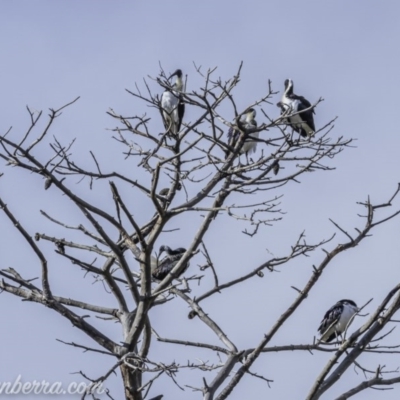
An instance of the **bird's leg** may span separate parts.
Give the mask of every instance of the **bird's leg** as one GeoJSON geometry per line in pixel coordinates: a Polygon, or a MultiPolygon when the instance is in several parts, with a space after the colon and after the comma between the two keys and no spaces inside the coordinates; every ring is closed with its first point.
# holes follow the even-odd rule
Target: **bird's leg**
{"type": "MultiPolygon", "coordinates": [[[[295,143],[296,143],[296,146],[299,146],[301,137],[301,134],[299,134],[299,136],[295,143]]],[[[294,132],[295,132],[293,128],[292,130],[292,140],[293,142],[294,132]]]]}
{"type": "Polygon", "coordinates": [[[338,344],[342,344],[344,340],[344,338],[341,333],[338,333],[336,329],[335,332],[336,340],[338,344]]]}
{"type": "Polygon", "coordinates": [[[171,121],[170,132],[173,137],[176,137],[177,133],[177,126],[174,120],[171,117],[171,121]]]}

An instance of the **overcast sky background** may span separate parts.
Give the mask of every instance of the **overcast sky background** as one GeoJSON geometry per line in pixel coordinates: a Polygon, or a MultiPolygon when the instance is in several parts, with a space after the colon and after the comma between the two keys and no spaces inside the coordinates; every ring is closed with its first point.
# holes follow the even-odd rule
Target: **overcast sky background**
{"type": "MultiPolygon", "coordinates": [[[[304,229],[310,242],[326,239],[336,230],[327,218],[332,218],[350,232],[364,224],[356,214],[364,212],[356,203],[370,196],[373,202],[386,201],[395,190],[399,179],[399,142],[397,101],[400,27],[398,21],[400,6],[397,1],[294,1],[173,1],[155,2],[67,1],[36,1],[2,2],[0,15],[1,51],[0,100],[2,134],[13,126],[12,136],[19,137],[30,124],[25,105],[35,110],[55,109],[81,95],[80,101],[64,112],[52,132],[65,144],[76,138],[74,157],[92,168],[88,150],[94,150],[108,170],[118,170],[133,177],[142,173],[134,159],[124,160],[121,148],[106,129],[115,127],[117,123],[105,114],[110,107],[124,115],[148,113],[155,118],[155,129],[162,129],[161,119],[154,112],[128,94],[125,89],[134,90],[136,81],[143,89],[143,77],[158,75],[160,62],[168,74],[180,67],[188,77],[188,91],[202,85],[192,63],[208,68],[218,67],[216,75],[228,80],[236,71],[240,62],[244,62],[241,82],[235,93],[238,106],[243,108],[266,94],[269,79],[274,89],[282,92],[285,78],[294,79],[295,92],[314,102],[321,96],[326,100],[316,109],[315,123],[319,128],[338,115],[333,135],[357,139],[355,148],[347,150],[333,160],[336,171],[304,175],[299,184],[288,185],[276,194],[284,194],[280,207],[287,213],[282,220],[252,239],[239,233],[241,227],[226,218],[206,236],[217,267],[224,279],[233,278],[265,261],[272,254],[283,255],[304,229]]],[[[70,382],[84,380],[70,372],[83,371],[93,379],[105,373],[115,360],[87,353],[58,343],[55,338],[91,345],[91,341],[60,316],[48,309],[2,294],[0,298],[2,321],[0,325],[0,381],[13,381],[20,373],[25,381],[38,380],[70,382]]],[[[367,311],[372,312],[392,287],[399,282],[399,220],[394,220],[376,229],[374,236],[335,260],[298,311],[270,344],[311,343],[324,312],[338,300],[349,297],[361,305],[374,298],[367,311]]],[[[277,273],[253,280],[202,305],[240,347],[254,347],[296,296],[291,286],[302,287],[310,275],[312,265],[321,261],[324,254],[320,251],[311,258],[299,260],[277,273]],[[226,308],[230,301],[238,302],[233,310],[226,308]]],[[[271,389],[255,378],[245,377],[231,396],[232,399],[303,399],[320,370],[330,357],[329,353],[295,353],[263,355],[253,368],[274,381],[271,389]]],[[[0,182],[0,194],[32,235],[38,231],[66,238],[70,233],[50,224],[40,216],[39,208],[76,224],[82,220],[78,211],[53,188],[45,192],[41,178],[1,165],[0,171],[5,173],[0,182]]],[[[54,255],[54,247],[42,243],[50,262],[50,275],[54,293],[111,307],[115,306],[113,298],[80,271],[54,255]]],[[[177,299],[172,304],[150,312],[155,329],[166,337],[216,340],[197,319],[187,320],[187,306],[177,299]],[[172,310],[175,323],[169,323],[172,310]]],[[[1,268],[13,267],[27,277],[38,276],[40,267],[31,250],[20,238],[4,215],[0,215],[3,228],[0,242],[1,268]]],[[[190,349],[159,345],[154,341],[153,359],[184,362],[199,355],[190,349]]],[[[69,186],[97,204],[111,205],[107,182],[97,184],[104,192],[89,192],[87,183],[78,184],[78,179],[68,178],[69,186]]],[[[201,398],[189,389],[183,392],[163,380],[153,386],[152,395],[165,394],[164,400],[201,398]]],[[[173,247],[188,247],[188,235],[198,226],[200,218],[186,222],[179,234],[166,236],[164,243],[173,247]]],[[[358,384],[364,377],[350,368],[339,384],[325,398],[332,398],[358,384]]],[[[393,370],[400,366],[396,358],[363,357],[359,360],[374,371],[380,363],[393,370]]],[[[144,221],[148,213],[144,196],[133,199],[135,216],[144,221]]],[[[120,340],[119,324],[95,322],[116,341],[120,340]]],[[[122,385],[119,376],[106,382],[115,398],[122,397],[122,385]]],[[[193,373],[179,383],[202,386],[201,375],[193,373]]],[[[391,391],[379,392],[379,399],[399,399],[400,387],[391,391]]],[[[371,400],[377,398],[377,391],[361,392],[355,399],[371,400]]],[[[280,110],[272,104],[267,111],[276,117],[280,110]]],[[[398,329],[392,334],[392,342],[400,342],[398,329]]],[[[193,118],[193,111],[187,106],[186,120],[193,118]]],[[[207,351],[200,357],[217,362],[207,351]]],[[[351,328],[357,328],[364,321],[358,317],[351,328]]],[[[36,154],[45,157],[49,150],[44,148],[36,154]]],[[[338,234],[337,239],[329,248],[345,239],[338,234]]],[[[197,273],[196,261],[188,272],[197,273]]],[[[260,112],[257,121],[264,122],[260,112]]]]}

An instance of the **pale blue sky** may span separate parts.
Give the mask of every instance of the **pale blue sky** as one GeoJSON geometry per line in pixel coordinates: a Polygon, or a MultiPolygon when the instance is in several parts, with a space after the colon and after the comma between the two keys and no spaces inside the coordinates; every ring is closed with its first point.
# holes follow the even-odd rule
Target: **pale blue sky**
{"type": "MultiPolygon", "coordinates": [[[[74,153],[86,165],[91,165],[88,152],[92,148],[110,170],[137,173],[135,161],[119,158],[121,150],[106,129],[117,125],[105,112],[111,107],[121,114],[141,114],[154,112],[124,92],[148,76],[157,77],[160,62],[168,73],[180,67],[188,77],[188,91],[202,85],[192,63],[208,68],[218,66],[217,75],[227,80],[244,61],[241,83],[235,92],[238,106],[243,108],[265,94],[269,78],[275,90],[282,91],[284,79],[291,77],[295,83],[295,92],[314,102],[321,96],[326,100],[317,107],[315,119],[317,128],[338,116],[333,135],[356,138],[356,148],[346,150],[332,162],[335,171],[302,176],[301,185],[293,184],[282,189],[282,209],[287,212],[283,220],[251,240],[239,234],[227,236],[226,229],[235,230],[234,222],[225,220],[207,238],[222,275],[228,278],[255,267],[267,257],[265,249],[281,255],[303,229],[308,239],[316,241],[330,236],[335,230],[327,218],[332,218],[349,230],[363,225],[356,214],[363,211],[355,204],[370,195],[373,201],[385,201],[395,189],[399,178],[397,107],[400,27],[398,21],[400,6],[397,1],[294,1],[148,1],[26,1],[3,1],[0,8],[1,62],[0,87],[1,133],[13,125],[13,134],[20,135],[29,124],[26,105],[38,111],[56,108],[81,95],[79,102],[64,112],[52,133],[66,143],[77,137],[74,153]],[[250,258],[245,249],[253,249],[250,258]]],[[[0,381],[12,380],[20,373],[24,380],[71,381],[81,379],[70,372],[82,370],[92,377],[101,376],[113,363],[106,357],[85,354],[56,342],[55,338],[91,345],[90,340],[53,312],[35,304],[23,303],[7,294],[0,295],[1,326],[1,351],[0,381]]],[[[375,236],[336,260],[274,344],[311,343],[324,311],[340,298],[353,298],[359,305],[374,297],[370,312],[399,280],[399,221],[393,221],[376,230],[375,236]]],[[[311,265],[319,262],[324,254],[316,253],[313,259],[300,260],[278,274],[267,274],[263,280],[254,280],[204,305],[223,321],[222,326],[240,346],[254,346],[295,297],[291,285],[299,287],[308,279],[311,265]],[[239,299],[241,306],[225,319],[227,301],[239,299]],[[244,311],[255,302],[263,304],[257,315],[244,311]]],[[[289,353],[262,357],[255,366],[275,382],[270,390],[260,381],[246,376],[232,395],[232,399],[299,399],[304,397],[318,371],[328,359],[329,354],[289,353]],[[283,384],[289,375],[293,381],[292,385],[283,384]]],[[[76,224],[81,217],[69,202],[52,189],[45,193],[41,179],[1,165],[0,193],[33,235],[38,230],[65,237],[64,231],[43,221],[38,209],[69,216],[76,224]]],[[[114,306],[112,298],[87,278],[82,284],[82,273],[54,256],[53,246],[43,245],[51,263],[52,284],[57,294],[95,301],[108,306],[114,306]]],[[[1,268],[13,267],[29,276],[38,275],[39,264],[2,214],[1,268]]],[[[210,335],[197,320],[186,320],[187,306],[176,299],[177,324],[168,324],[166,311],[153,310],[155,328],[166,336],[182,337],[186,331],[193,338],[210,335]]],[[[155,344],[155,351],[162,352],[165,362],[174,359],[184,362],[194,352],[155,344]]],[[[357,384],[363,377],[349,370],[341,383],[326,398],[331,398],[357,384]]],[[[172,389],[164,400],[199,399],[199,394],[172,389]]],[[[172,247],[184,246],[192,226],[188,224],[176,238],[168,238],[172,247]]],[[[86,184],[72,186],[81,193],[101,205],[109,202],[89,192],[86,184]]],[[[117,399],[121,394],[120,377],[109,380],[109,386],[117,399]]],[[[109,322],[100,325],[118,341],[119,326],[109,322]]],[[[400,388],[378,394],[384,400],[398,399],[400,388]]],[[[376,399],[376,391],[370,391],[354,397],[365,400],[376,399]]],[[[368,365],[374,370],[382,359],[374,357],[368,365]]],[[[388,368],[397,368],[394,358],[386,361],[388,368]]],[[[154,387],[154,395],[164,392],[161,384],[154,387]]],[[[278,116],[279,109],[272,104],[269,113],[278,116]]],[[[138,214],[147,207],[138,199],[138,214]]],[[[187,107],[186,119],[193,117],[193,110],[187,107]]],[[[193,374],[189,384],[200,385],[193,374]]],[[[194,262],[191,272],[197,272],[194,262]]]]}

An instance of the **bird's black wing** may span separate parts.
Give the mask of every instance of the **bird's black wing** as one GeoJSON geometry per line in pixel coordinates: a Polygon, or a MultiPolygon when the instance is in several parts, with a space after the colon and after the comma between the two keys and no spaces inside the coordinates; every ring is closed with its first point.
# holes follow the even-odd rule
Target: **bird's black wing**
{"type": "Polygon", "coordinates": [[[185,105],[182,99],[180,97],[178,105],[178,121],[177,132],[181,131],[180,130],[181,125],[183,118],[185,110],[185,105]]]}
{"type": "Polygon", "coordinates": [[[310,102],[302,96],[298,95],[294,95],[294,94],[290,97],[297,100],[298,100],[306,106],[306,108],[308,108],[312,106],[310,102]]]}
{"type": "MultiPolygon", "coordinates": [[[[168,274],[177,264],[182,257],[186,250],[182,249],[184,251],[182,251],[177,254],[169,255],[161,260],[158,265],[156,269],[154,270],[152,274],[153,278],[159,280],[163,280],[168,274]]],[[[189,265],[189,261],[181,272],[181,274],[185,272],[189,265]]]]}
{"type": "Polygon", "coordinates": [[[325,314],[318,329],[318,330],[322,336],[331,326],[332,326],[336,324],[339,320],[343,311],[343,305],[341,304],[336,304],[328,310],[325,314]]]}
{"type": "Polygon", "coordinates": [[[157,267],[153,272],[152,274],[153,278],[159,280],[163,280],[173,268],[176,264],[176,261],[172,260],[168,257],[166,257],[160,261],[157,267]]]}
{"type": "Polygon", "coordinates": [[[301,113],[302,118],[312,130],[313,131],[315,132],[315,127],[313,115],[314,111],[314,109],[310,109],[311,105],[309,101],[307,101],[304,97],[300,96],[296,96],[299,97],[300,103],[298,107],[298,112],[301,113]]]}
{"type": "MultiPolygon", "coordinates": [[[[303,109],[312,107],[312,105],[307,99],[302,96],[294,95],[294,97],[300,101],[304,106],[304,108],[303,109]]],[[[313,107],[311,111],[312,111],[313,114],[315,114],[315,108],[313,107]]]]}

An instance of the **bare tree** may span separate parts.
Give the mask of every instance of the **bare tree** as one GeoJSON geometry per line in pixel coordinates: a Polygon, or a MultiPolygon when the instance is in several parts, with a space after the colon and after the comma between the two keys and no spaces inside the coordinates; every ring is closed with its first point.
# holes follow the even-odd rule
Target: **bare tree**
{"type": "MultiPolygon", "coordinates": [[[[359,329],[329,346],[319,342],[270,346],[271,340],[280,334],[282,328],[306,298],[336,256],[355,247],[372,233],[374,228],[398,215],[399,211],[387,212],[399,189],[384,204],[372,204],[369,200],[359,203],[364,212],[355,234],[350,234],[350,227],[343,227],[332,221],[334,228],[345,240],[335,246],[330,237],[311,244],[302,232],[285,254],[267,256],[264,262],[231,280],[224,281],[208,250],[206,236],[222,216],[234,218],[239,229],[246,224],[243,234],[253,237],[283,217],[278,200],[288,185],[299,181],[309,172],[327,173],[333,168],[331,160],[352,143],[352,139],[332,136],[333,120],[328,122],[311,137],[303,138],[286,125],[288,114],[276,118],[276,94],[270,83],[266,95],[243,110],[238,109],[234,94],[240,78],[241,65],[236,75],[227,81],[215,78],[215,70],[197,71],[204,79],[203,88],[179,93],[180,99],[195,116],[192,120],[184,119],[178,135],[167,128],[159,133],[163,116],[159,95],[154,95],[151,86],[156,84],[164,90],[174,90],[162,70],[158,78],[144,84],[145,90],[127,91],[133,96],[152,108],[151,117],[139,110],[135,116],[124,116],[111,109],[108,113],[118,124],[111,136],[123,146],[122,158],[135,161],[136,168],[128,172],[106,171],[101,160],[90,150],[93,169],[73,157],[74,142],[65,144],[51,133],[56,120],[66,108],[72,106],[77,100],[50,112],[44,129],[37,128],[44,115],[28,110],[31,122],[25,134],[19,135],[9,131],[1,136],[1,157],[8,165],[26,170],[31,179],[45,178],[45,189],[57,190],[71,201],[81,213],[81,223],[73,226],[62,213],[54,216],[41,209],[43,217],[64,228],[66,239],[44,231],[32,235],[7,203],[8,195],[0,199],[1,208],[35,254],[40,266],[40,284],[34,283],[34,276],[26,276],[11,267],[0,270],[2,291],[55,310],[94,341],[93,347],[70,342],[66,345],[110,356],[112,360],[102,376],[91,380],[93,389],[99,383],[107,384],[107,378],[118,369],[121,373],[126,399],[139,400],[157,395],[150,393],[153,382],[163,375],[170,377],[172,385],[183,386],[178,380],[180,370],[187,368],[198,371],[196,386],[186,384],[206,400],[228,398],[246,373],[270,385],[271,380],[258,371],[251,370],[255,361],[271,352],[304,351],[332,352],[332,356],[316,378],[310,377],[310,390],[305,398],[315,400],[330,389],[353,364],[366,373],[371,372],[356,360],[363,353],[398,353],[397,346],[384,344],[392,330],[384,330],[400,307],[400,284],[393,289],[359,329]],[[303,255],[316,261],[304,287],[295,289],[298,293],[296,299],[251,348],[240,348],[231,338],[233,332],[225,332],[210,310],[210,304],[219,301],[220,292],[290,264],[303,255]],[[40,246],[44,242],[53,243],[60,260],[66,260],[90,275],[115,297],[117,307],[106,307],[56,295],[50,282],[61,278],[49,267],[48,258],[40,246]],[[184,302],[190,309],[188,317],[199,319],[220,343],[165,337],[153,328],[149,312],[152,308],[184,302]],[[182,216],[197,226],[185,252],[161,282],[154,279],[152,273],[158,264],[156,243],[168,244],[168,232],[174,229],[171,221],[182,221],[182,216]],[[176,348],[176,353],[192,346],[199,356],[185,364],[165,363],[150,355],[152,340],[176,348]],[[122,325],[122,336],[113,340],[96,327],[95,317],[118,322],[122,325]],[[98,199],[112,198],[112,206],[91,200],[70,183],[74,175],[86,183],[98,199]],[[262,123],[247,130],[242,118],[250,108],[260,110],[262,123]],[[252,140],[257,142],[257,150],[253,155],[240,153],[249,135],[254,133],[252,140]],[[143,215],[132,200],[144,195],[151,213],[143,215]],[[181,276],[189,261],[198,263],[202,276],[192,270],[181,276]],[[226,132],[230,127],[237,132],[237,142],[227,142],[226,132]],[[213,353],[218,363],[202,361],[207,353],[213,353]],[[211,286],[203,280],[204,275],[213,277],[211,286]],[[108,188],[99,183],[108,181],[108,188]]],[[[337,398],[346,399],[367,388],[393,385],[400,381],[400,374],[377,367],[374,377],[363,382],[356,381],[354,388],[337,398]]],[[[311,106],[317,108],[320,100],[311,106]]]]}

